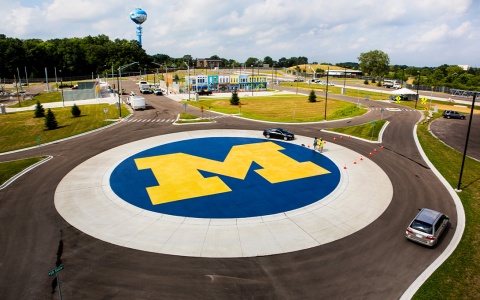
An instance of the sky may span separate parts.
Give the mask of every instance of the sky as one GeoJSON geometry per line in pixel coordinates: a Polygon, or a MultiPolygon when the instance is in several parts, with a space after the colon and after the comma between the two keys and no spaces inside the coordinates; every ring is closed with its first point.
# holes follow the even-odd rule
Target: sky
{"type": "Polygon", "coordinates": [[[267,56],[275,59],[303,56],[308,58],[309,63],[316,62],[338,63],[343,62],[358,62],[359,54],[378,49],[388,54],[392,65],[423,66],[433,67],[445,64],[480,67],[480,0],[251,0],[178,0],[174,1],[160,0],[139,1],[115,0],[0,0],[4,16],[0,25],[0,33],[9,37],[23,39],[38,38],[43,40],[105,35],[112,40],[118,39],[136,40],[136,24],[130,20],[130,13],[136,8],[142,8],[149,18],[143,23],[142,45],[148,55],[165,54],[176,58],[190,55],[194,58],[205,58],[213,55],[242,62],[252,57],[262,60],[267,56]]]}

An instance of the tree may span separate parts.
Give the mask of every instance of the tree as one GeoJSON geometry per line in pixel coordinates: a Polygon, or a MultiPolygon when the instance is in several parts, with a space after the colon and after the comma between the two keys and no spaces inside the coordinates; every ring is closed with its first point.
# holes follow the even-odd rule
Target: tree
{"type": "Polygon", "coordinates": [[[374,77],[382,77],[389,73],[389,56],[385,53],[379,50],[375,50],[365,53],[361,53],[358,59],[360,63],[360,68],[362,72],[374,77]]]}
{"type": "Polygon", "coordinates": [[[253,57],[249,57],[245,62],[245,66],[248,67],[253,66],[251,65],[256,66],[258,62],[258,59],[253,57]]]}
{"type": "Polygon", "coordinates": [[[265,64],[268,64],[270,68],[271,67],[274,65],[274,61],[273,60],[270,56],[266,56],[263,60],[264,65],[265,64]]]}
{"type": "Polygon", "coordinates": [[[50,108],[49,108],[45,117],[45,125],[48,130],[56,129],[58,127],[58,123],[57,122],[54,114],[51,110],[50,108]]]}
{"type": "Polygon", "coordinates": [[[44,117],[45,115],[45,109],[44,109],[42,104],[38,101],[37,102],[37,103],[35,107],[34,116],[36,118],[44,117]]]}
{"type": "Polygon", "coordinates": [[[81,111],[77,105],[75,104],[74,104],[71,109],[71,113],[73,117],[79,117],[81,115],[81,111]]]}
{"type": "Polygon", "coordinates": [[[316,102],[316,99],[317,97],[314,90],[311,90],[311,91],[308,98],[309,102],[316,102]]]}
{"type": "Polygon", "coordinates": [[[240,104],[240,100],[238,96],[237,90],[235,89],[232,93],[231,99],[230,100],[230,104],[233,105],[238,105],[240,104]]]}

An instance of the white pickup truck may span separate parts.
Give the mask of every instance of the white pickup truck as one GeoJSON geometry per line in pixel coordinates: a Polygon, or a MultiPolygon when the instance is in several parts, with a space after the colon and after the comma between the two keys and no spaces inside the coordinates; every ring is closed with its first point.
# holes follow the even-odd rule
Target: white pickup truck
{"type": "Polygon", "coordinates": [[[401,85],[395,82],[385,82],[384,85],[384,87],[388,88],[399,89],[401,88],[401,85]]]}
{"type": "Polygon", "coordinates": [[[128,97],[127,102],[132,108],[134,110],[145,110],[146,108],[146,102],[145,98],[141,96],[137,96],[133,95],[128,97]]]}

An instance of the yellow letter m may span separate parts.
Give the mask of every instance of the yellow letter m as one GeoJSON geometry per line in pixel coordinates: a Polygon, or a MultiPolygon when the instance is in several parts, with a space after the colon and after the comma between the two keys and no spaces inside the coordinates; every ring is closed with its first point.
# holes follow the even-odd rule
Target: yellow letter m
{"type": "Polygon", "coordinates": [[[263,168],[254,171],[272,184],[326,174],[331,172],[311,162],[299,162],[280,152],[284,148],[272,142],[250,144],[233,146],[223,162],[181,153],[171,154],[135,159],[138,170],[151,169],[160,186],[147,187],[147,191],[151,201],[154,205],[221,193],[230,192],[230,188],[217,176],[206,178],[201,175],[200,170],[244,180],[253,161],[263,168]]]}

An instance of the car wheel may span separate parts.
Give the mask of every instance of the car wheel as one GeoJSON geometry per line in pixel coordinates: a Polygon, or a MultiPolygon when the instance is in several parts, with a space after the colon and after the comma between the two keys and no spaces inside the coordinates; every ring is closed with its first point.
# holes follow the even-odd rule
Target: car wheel
{"type": "Polygon", "coordinates": [[[268,139],[271,137],[269,136],[271,135],[267,134],[264,136],[268,139]]]}
{"type": "Polygon", "coordinates": [[[448,119],[452,118],[448,115],[447,118],[448,119]]]}
{"type": "Polygon", "coordinates": [[[463,116],[460,118],[463,120],[466,118],[463,116]]]}
{"type": "Polygon", "coordinates": [[[284,136],[284,140],[287,141],[288,139],[288,137],[286,136],[284,136]]]}

